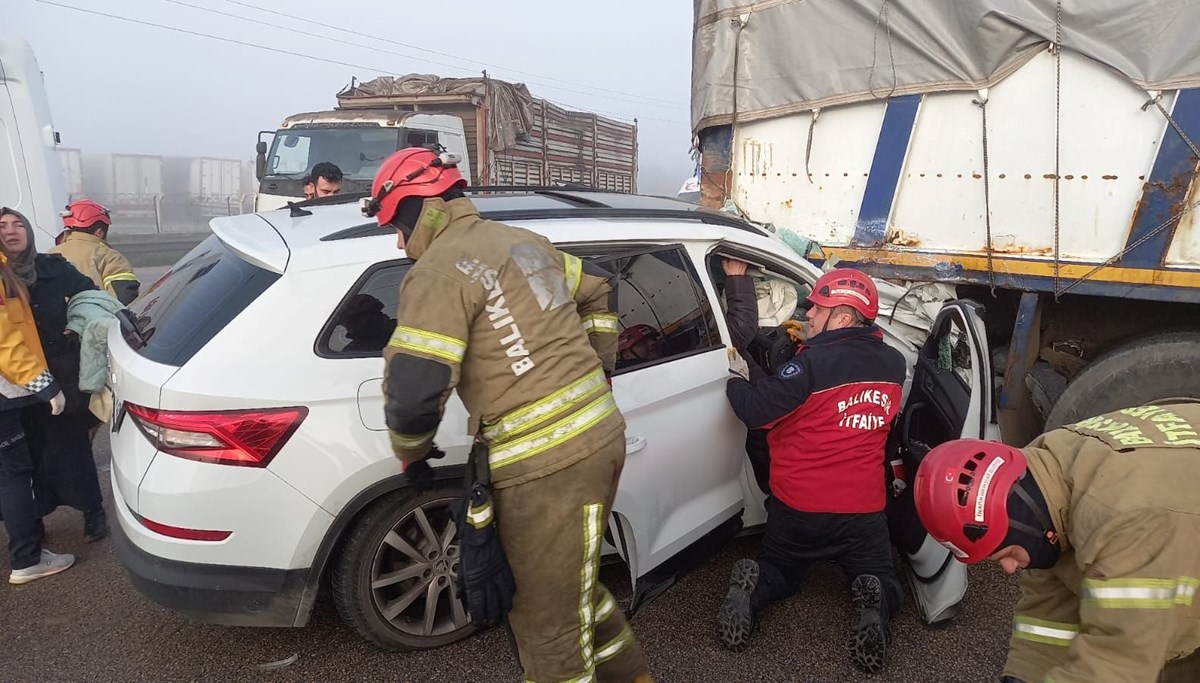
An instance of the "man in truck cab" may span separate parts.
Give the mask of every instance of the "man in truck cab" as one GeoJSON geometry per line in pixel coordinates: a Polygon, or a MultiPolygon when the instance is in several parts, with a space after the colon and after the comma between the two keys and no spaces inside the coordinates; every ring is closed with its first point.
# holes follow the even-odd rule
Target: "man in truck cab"
{"type": "Polygon", "coordinates": [[[1195,603],[1200,571],[1200,401],[1133,406],[1045,433],[1023,448],[976,440],[952,440],[931,450],[918,466],[914,494],[917,511],[928,532],[966,564],[992,559],[1010,574],[1021,568],[1021,598],[1016,606],[1008,656],[1001,681],[1008,683],[1118,681],[1200,681],[1200,604],[1195,603]]]}
{"type": "Polygon", "coordinates": [[[478,623],[498,623],[507,614],[526,681],[600,681],[650,683],[645,657],[614,598],[597,578],[602,542],[625,458],[625,423],[609,388],[616,357],[618,323],[611,275],[556,247],[537,233],[482,219],[463,189],[467,185],[452,155],[409,147],[388,157],[376,175],[365,212],[396,232],[398,245],[414,263],[401,285],[395,330],[385,350],[385,414],[393,448],[414,488],[430,485],[436,476],[428,460],[441,455],[433,444],[448,396],[455,390],[470,414],[469,432],[476,438],[469,465],[474,481],[468,488],[469,505],[457,508],[460,572],[469,616],[478,623]]]}
{"type": "Polygon", "coordinates": [[[340,168],[331,162],[318,162],[304,180],[304,192],[306,200],[340,194],[343,178],[343,174],[340,168]]]}
{"type": "Polygon", "coordinates": [[[114,296],[123,304],[128,305],[139,295],[140,284],[128,259],[106,242],[112,222],[109,210],[95,201],[85,199],[72,202],[62,214],[65,231],[59,235],[56,245],[48,252],[60,254],[78,270],[93,281],[98,288],[114,296]]]}
{"type": "Polygon", "coordinates": [[[877,287],[870,277],[856,269],[833,269],[819,278],[808,298],[812,305],[806,314],[809,328],[795,356],[772,375],[750,383],[748,365],[735,350],[730,350],[731,377],[726,392],[735,414],[751,429],[769,429],[771,497],[766,500],[767,524],[758,559],[740,559],[733,568],[728,593],[718,612],[718,628],[723,645],[738,652],[748,646],[758,612],[767,604],[796,594],[812,564],[834,559],[851,580],[851,596],[858,613],[847,644],[853,662],[871,674],[883,670],[892,617],[902,605],[903,591],[895,575],[886,516],[885,443],[900,406],[907,365],[903,355],[885,342],[881,331],[873,322],[879,310],[877,287]]]}

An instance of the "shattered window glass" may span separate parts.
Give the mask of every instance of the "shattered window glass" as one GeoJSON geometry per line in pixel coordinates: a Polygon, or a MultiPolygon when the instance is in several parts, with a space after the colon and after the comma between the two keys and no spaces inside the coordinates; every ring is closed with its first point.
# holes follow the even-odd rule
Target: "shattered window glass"
{"type": "Polygon", "coordinates": [[[958,318],[953,318],[952,323],[942,334],[938,343],[938,351],[937,368],[944,371],[952,371],[955,375],[968,389],[972,388],[972,362],[970,342],[958,318]]]}

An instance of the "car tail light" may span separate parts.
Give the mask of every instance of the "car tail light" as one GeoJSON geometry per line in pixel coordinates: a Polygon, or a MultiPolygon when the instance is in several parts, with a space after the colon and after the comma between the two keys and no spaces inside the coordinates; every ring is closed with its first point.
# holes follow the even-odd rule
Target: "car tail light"
{"type": "Polygon", "coordinates": [[[126,403],[125,407],[137,426],[159,450],[172,455],[204,462],[238,466],[265,467],[300,425],[308,413],[307,408],[299,407],[233,411],[208,411],[200,412],[166,411],[126,403]]]}

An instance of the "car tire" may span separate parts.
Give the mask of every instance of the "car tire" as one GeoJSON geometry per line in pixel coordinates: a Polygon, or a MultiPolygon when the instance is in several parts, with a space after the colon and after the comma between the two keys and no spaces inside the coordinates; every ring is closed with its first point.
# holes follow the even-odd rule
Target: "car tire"
{"type": "Polygon", "coordinates": [[[383,649],[400,651],[436,648],[462,640],[476,631],[457,596],[458,544],[449,505],[461,498],[461,487],[444,485],[420,495],[404,490],[387,494],[369,506],[348,531],[332,571],[330,585],[336,609],[343,620],[362,636],[383,649]]]}
{"type": "Polygon", "coordinates": [[[1083,369],[1066,388],[1055,404],[1046,421],[1045,431],[1117,410],[1162,400],[1200,397],[1200,375],[1195,370],[1200,364],[1200,332],[1175,331],[1142,337],[1103,354],[1083,369]]]}

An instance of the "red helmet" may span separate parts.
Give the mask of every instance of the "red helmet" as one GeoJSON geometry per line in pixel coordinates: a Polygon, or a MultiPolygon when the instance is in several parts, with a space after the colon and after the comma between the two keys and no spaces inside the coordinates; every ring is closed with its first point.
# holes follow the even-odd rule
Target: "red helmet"
{"type": "Polygon", "coordinates": [[[848,306],[859,312],[868,321],[873,320],[877,317],[879,309],[879,300],[877,288],[873,280],[863,272],[848,268],[839,268],[824,274],[818,279],[807,299],[815,304],[830,308],[842,305],[848,306]]]}
{"type": "Polygon", "coordinates": [[[371,198],[364,205],[364,214],[376,217],[380,226],[390,224],[395,217],[402,199],[413,196],[426,197],[437,196],[453,188],[467,186],[466,181],[456,167],[458,160],[456,156],[446,153],[438,153],[423,147],[410,147],[394,153],[384,161],[374,179],[371,198]]]}
{"type": "Polygon", "coordinates": [[[619,352],[623,353],[629,350],[636,344],[646,338],[661,338],[661,333],[652,326],[645,324],[637,324],[624,329],[619,336],[619,352]]]}
{"type": "Polygon", "coordinates": [[[1016,483],[1027,471],[1027,459],[1020,450],[997,442],[964,439],[947,442],[931,450],[920,463],[915,482],[914,497],[917,513],[930,535],[953,552],[960,561],[969,564],[977,563],[997,551],[1009,530],[1008,498],[1016,483]]]}
{"type": "Polygon", "coordinates": [[[86,229],[98,222],[110,227],[112,223],[109,211],[106,207],[92,200],[83,199],[70,203],[62,214],[64,226],[69,229],[86,229]]]}

